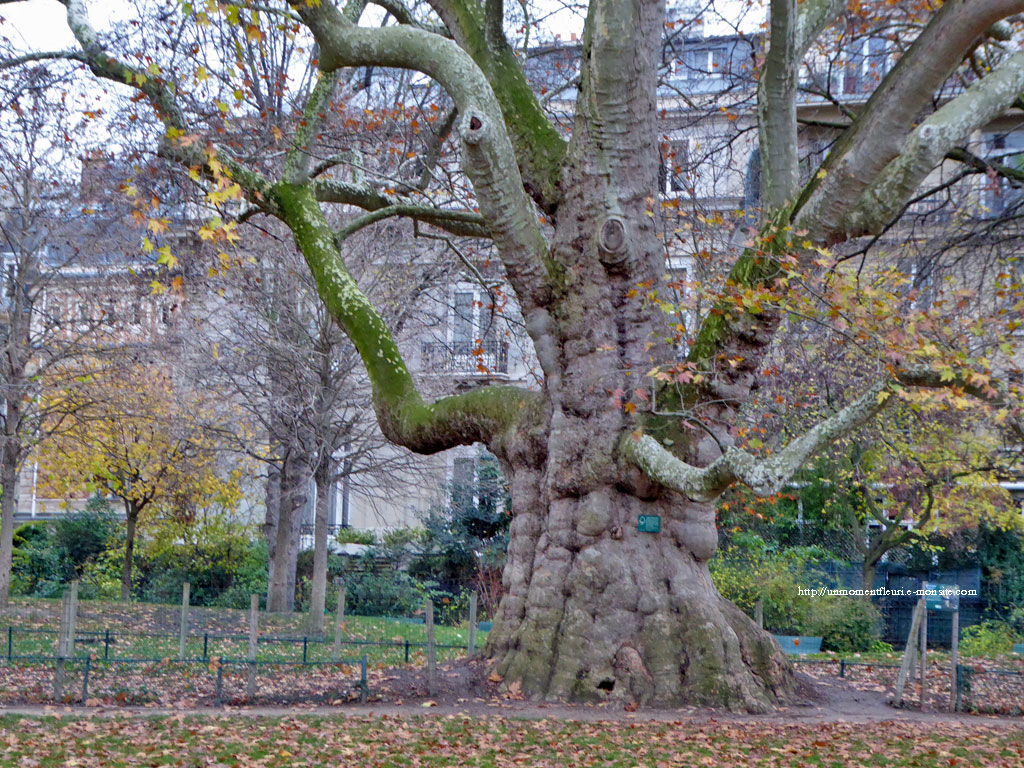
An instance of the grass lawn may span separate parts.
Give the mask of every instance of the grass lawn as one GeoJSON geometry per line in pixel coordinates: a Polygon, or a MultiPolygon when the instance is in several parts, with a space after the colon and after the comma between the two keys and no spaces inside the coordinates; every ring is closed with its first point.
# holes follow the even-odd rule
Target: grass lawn
{"type": "MultiPolygon", "coordinates": [[[[89,601],[79,602],[76,656],[95,654],[100,658],[135,659],[178,658],[180,606],[89,601]]],[[[405,662],[405,641],[410,643],[409,660],[414,663],[426,638],[425,625],[401,619],[349,616],[344,623],[342,656],[355,659],[365,652],[371,665],[399,665],[405,662]]],[[[15,615],[0,618],[0,656],[27,656],[55,656],[60,600],[14,599],[15,615]]],[[[248,658],[248,612],[232,608],[191,608],[186,656],[190,658],[248,658]]],[[[327,630],[325,638],[308,637],[304,650],[307,614],[260,614],[259,661],[330,661],[333,653],[333,617],[326,617],[327,630]]],[[[437,625],[436,640],[440,647],[437,658],[444,660],[464,655],[468,638],[467,628],[437,625]]],[[[478,633],[478,648],[486,641],[486,633],[478,633]]]]}
{"type": "Polygon", "coordinates": [[[213,718],[209,717],[59,719],[0,716],[0,764],[28,768],[56,766],[205,766],[254,768],[258,766],[691,766],[820,766],[830,768],[885,766],[924,768],[958,766],[1019,766],[1024,764],[1024,730],[958,723],[788,724],[755,722],[694,725],[675,723],[532,721],[458,716],[410,718],[312,717],[213,718]]]}

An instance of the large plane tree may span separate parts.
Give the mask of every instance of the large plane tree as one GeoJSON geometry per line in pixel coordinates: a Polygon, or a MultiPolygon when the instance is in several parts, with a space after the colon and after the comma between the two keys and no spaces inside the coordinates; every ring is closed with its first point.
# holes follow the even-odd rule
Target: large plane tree
{"type": "MultiPolygon", "coordinates": [[[[270,216],[289,227],[330,312],[358,349],[370,380],[379,424],[389,440],[423,454],[480,441],[498,458],[509,481],[513,517],[503,599],[486,649],[499,674],[531,697],[586,699],[611,694],[643,702],[716,704],[758,710],[792,697],[792,670],[773,640],[715,590],[706,567],[717,546],[714,499],[735,482],[766,495],[778,490],[815,450],[872,418],[902,387],[954,384],[990,401],[1003,398],[985,366],[940,367],[927,352],[878,362],[874,381],[806,432],[769,453],[741,440],[743,412],[785,312],[763,297],[795,292],[829,246],[885,230],[935,166],[987,122],[1015,106],[1024,87],[1024,55],[1011,43],[1019,0],[956,0],[911,3],[899,26],[900,57],[865,102],[830,125],[839,135],[818,172],[801,182],[797,105],[801,61],[813,49],[818,54],[850,10],[847,0],[774,0],[756,61],[760,202],[753,234],[739,234],[727,292],[706,315],[681,364],[659,293],[665,284],[666,248],[659,234],[660,131],[656,88],[666,26],[665,4],[650,0],[592,0],[587,11],[572,125],[554,125],[524,75],[524,57],[510,44],[503,0],[428,0],[429,8],[379,0],[389,20],[365,12],[366,0],[164,4],[112,34],[101,33],[90,23],[84,0],[62,0],[76,44],[71,50],[17,53],[5,66],[51,59],[80,62],[92,77],[131,91],[162,123],[159,153],[185,167],[220,200],[237,193],[248,203],[247,219],[270,216]],[[413,217],[421,228],[490,239],[514,293],[544,377],[537,391],[489,385],[428,402],[418,389],[387,325],[344,265],[340,243],[368,224],[391,216],[413,217]],[[367,182],[350,154],[321,148],[340,96],[351,100],[351,71],[367,78],[382,68],[418,72],[417,85],[438,84],[453,111],[457,159],[476,199],[459,207],[429,185],[367,182]],[[206,49],[201,29],[236,24],[254,41],[273,25],[307,37],[317,79],[288,105],[302,115],[283,139],[261,135],[258,104],[245,111],[248,61],[233,48],[206,49]],[[974,65],[952,97],[938,102],[934,96],[969,57],[974,65]],[[988,68],[975,54],[991,35],[1010,41],[988,68]],[[367,210],[364,217],[338,227],[332,207],[367,210]],[[638,531],[640,515],[660,517],[660,533],[638,531]],[[655,398],[622,397],[654,386],[655,398]],[[245,133],[224,129],[239,114],[245,133]]],[[[421,166],[439,184],[451,178],[436,162],[438,142],[425,141],[421,166]]],[[[856,13],[871,13],[872,3],[857,3],[856,13]]]]}

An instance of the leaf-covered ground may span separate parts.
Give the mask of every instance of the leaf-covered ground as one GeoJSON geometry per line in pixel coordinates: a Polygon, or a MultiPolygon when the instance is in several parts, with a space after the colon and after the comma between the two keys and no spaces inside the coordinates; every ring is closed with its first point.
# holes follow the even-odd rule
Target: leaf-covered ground
{"type": "Polygon", "coordinates": [[[117,768],[121,766],[215,766],[219,768],[256,768],[260,766],[659,766],[818,766],[825,768],[888,766],[922,768],[961,766],[1003,766],[1017,768],[1024,763],[1024,729],[971,724],[882,722],[872,725],[841,723],[789,725],[757,722],[712,724],[536,721],[454,715],[442,717],[281,717],[59,718],[0,717],[0,765],[39,768],[62,766],[117,768]]]}
{"type": "MultiPolygon", "coordinates": [[[[1024,715],[1024,670],[1018,662],[1008,663],[1004,660],[971,659],[963,661],[965,669],[961,681],[960,699],[962,711],[1010,715],[1024,715]]],[[[898,666],[891,662],[846,664],[844,682],[856,689],[884,694],[887,700],[892,700],[898,675],[898,666]]],[[[951,695],[951,676],[948,656],[944,659],[931,659],[926,671],[927,688],[926,709],[943,711],[948,708],[951,695]]],[[[801,663],[796,666],[798,670],[818,680],[835,680],[839,672],[838,661],[801,663]]],[[[904,702],[907,707],[920,708],[921,690],[915,664],[914,672],[904,690],[904,702]]]]}

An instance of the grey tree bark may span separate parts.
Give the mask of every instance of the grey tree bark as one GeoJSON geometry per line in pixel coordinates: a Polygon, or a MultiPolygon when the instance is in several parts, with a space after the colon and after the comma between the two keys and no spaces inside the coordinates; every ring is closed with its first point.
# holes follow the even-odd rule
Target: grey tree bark
{"type": "Polygon", "coordinates": [[[296,567],[302,518],[308,502],[311,471],[309,457],[297,450],[290,450],[283,459],[280,474],[280,501],[276,524],[274,546],[274,562],[268,586],[267,612],[292,612],[295,606],[296,567]]]}
{"type": "Polygon", "coordinates": [[[14,517],[18,492],[19,463],[8,455],[10,450],[5,441],[0,462],[0,531],[0,616],[8,611],[12,569],[14,517]]]}
{"type": "Polygon", "coordinates": [[[310,596],[309,633],[320,637],[324,633],[325,619],[327,575],[329,507],[335,472],[334,467],[335,463],[329,455],[323,455],[314,472],[316,495],[314,530],[314,556],[310,596]]]}

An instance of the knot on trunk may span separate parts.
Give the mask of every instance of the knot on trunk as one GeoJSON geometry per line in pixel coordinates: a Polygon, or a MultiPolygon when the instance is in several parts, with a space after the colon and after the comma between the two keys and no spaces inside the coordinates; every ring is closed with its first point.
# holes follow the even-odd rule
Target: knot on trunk
{"type": "Polygon", "coordinates": [[[599,259],[605,267],[610,269],[623,265],[629,253],[628,240],[628,232],[626,222],[623,218],[615,214],[611,214],[603,220],[598,235],[599,259]]]}
{"type": "Polygon", "coordinates": [[[480,110],[470,108],[464,115],[461,123],[460,132],[463,139],[466,143],[474,146],[479,144],[486,138],[489,126],[489,122],[486,116],[480,110]]]}

